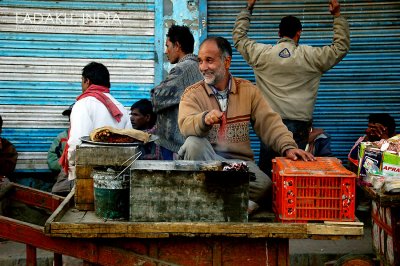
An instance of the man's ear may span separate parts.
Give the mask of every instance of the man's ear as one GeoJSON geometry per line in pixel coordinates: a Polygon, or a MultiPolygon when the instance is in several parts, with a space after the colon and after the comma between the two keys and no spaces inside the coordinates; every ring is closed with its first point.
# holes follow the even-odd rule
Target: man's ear
{"type": "Polygon", "coordinates": [[[174,44],[174,48],[175,47],[181,50],[181,45],[177,40],[174,44]]]}
{"type": "Polygon", "coordinates": [[[232,57],[231,56],[227,56],[226,58],[225,56],[224,65],[227,70],[228,69],[230,68],[232,57]]]}

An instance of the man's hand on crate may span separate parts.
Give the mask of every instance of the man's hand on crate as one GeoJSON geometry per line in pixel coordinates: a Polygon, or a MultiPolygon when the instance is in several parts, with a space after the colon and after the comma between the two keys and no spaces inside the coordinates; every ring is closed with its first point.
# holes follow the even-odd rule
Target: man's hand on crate
{"type": "Polygon", "coordinates": [[[296,160],[300,159],[304,161],[314,161],[316,160],[314,156],[312,154],[301,149],[287,149],[284,153],[285,157],[288,158],[292,160],[296,160]]]}

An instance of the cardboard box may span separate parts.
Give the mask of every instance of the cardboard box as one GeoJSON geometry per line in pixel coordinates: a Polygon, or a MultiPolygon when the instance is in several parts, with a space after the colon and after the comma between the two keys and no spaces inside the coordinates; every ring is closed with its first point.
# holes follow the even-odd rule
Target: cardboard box
{"type": "Polygon", "coordinates": [[[400,156],[399,156],[396,154],[389,152],[384,152],[383,155],[382,168],[381,166],[382,172],[382,173],[384,176],[400,178],[400,156]]]}

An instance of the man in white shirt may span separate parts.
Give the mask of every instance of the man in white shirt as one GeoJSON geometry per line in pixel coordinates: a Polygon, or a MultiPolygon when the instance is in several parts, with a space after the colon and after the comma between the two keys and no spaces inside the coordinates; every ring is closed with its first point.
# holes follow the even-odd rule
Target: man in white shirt
{"type": "Polygon", "coordinates": [[[89,135],[91,131],[97,128],[105,126],[109,126],[120,129],[128,129],[132,128],[129,114],[122,104],[115,99],[110,93],[110,78],[108,69],[103,64],[95,62],[91,62],[82,69],[82,94],[77,97],[77,101],[72,110],[70,118],[70,129],[69,133],[68,144],[60,161],[62,164],[64,171],[68,171],[68,178],[71,180],[75,179],[75,156],[76,146],[82,143],[80,138],[89,135]]]}

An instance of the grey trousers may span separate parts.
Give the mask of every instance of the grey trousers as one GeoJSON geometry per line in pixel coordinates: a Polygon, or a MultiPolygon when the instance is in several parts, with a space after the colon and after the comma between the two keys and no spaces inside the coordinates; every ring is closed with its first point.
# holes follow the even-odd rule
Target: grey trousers
{"type": "Polygon", "coordinates": [[[64,196],[68,194],[72,189],[74,185],[75,181],[76,180],[68,180],[68,175],[63,171],[65,170],[60,170],[62,171],[58,174],[56,182],[53,186],[51,192],[58,195],[62,195],[64,196]]]}
{"type": "MultiPolygon", "coordinates": [[[[223,157],[215,152],[212,146],[206,138],[204,138],[193,136],[189,136],[181,147],[178,153],[181,159],[188,160],[195,160],[202,161],[208,160],[229,161],[229,159],[223,157]]],[[[249,168],[250,172],[254,173],[256,178],[254,181],[250,181],[249,188],[249,199],[255,202],[261,206],[264,206],[270,203],[271,199],[272,186],[272,182],[270,178],[252,161],[246,161],[249,168]]]]}

